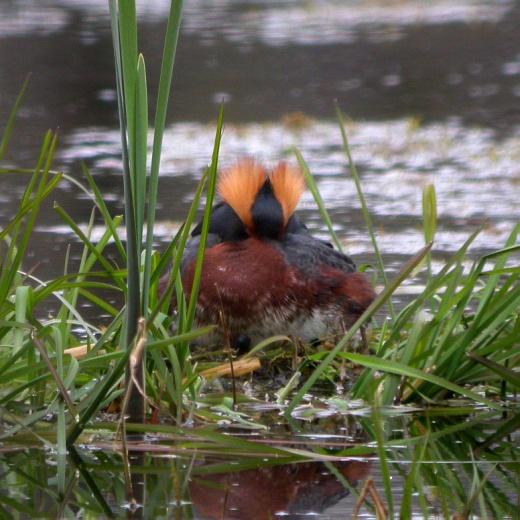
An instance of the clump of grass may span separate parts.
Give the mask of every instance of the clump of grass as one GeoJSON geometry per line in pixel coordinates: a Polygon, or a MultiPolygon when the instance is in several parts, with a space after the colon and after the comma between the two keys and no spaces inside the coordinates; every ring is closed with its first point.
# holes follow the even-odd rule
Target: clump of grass
{"type": "MultiPolygon", "coordinates": [[[[1,265],[0,290],[2,294],[0,338],[14,348],[3,348],[0,354],[0,403],[9,410],[12,427],[3,434],[8,437],[40,421],[43,416],[57,414],[60,451],[73,444],[96,412],[123,393],[119,385],[126,367],[128,388],[137,382],[130,394],[128,412],[131,420],[143,421],[145,400],[141,392],[147,386],[151,401],[175,415],[177,422],[182,422],[185,409],[183,397],[186,390],[195,395],[193,368],[189,360],[189,343],[196,337],[209,331],[208,326],[200,332],[192,328],[197,290],[196,283],[186,305],[179,282],[180,259],[203,192],[206,187],[206,223],[212,205],[224,111],[219,114],[211,162],[198,188],[186,221],[181,230],[164,253],[160,255],[152,250],[161,147],[183,2],[172,2],[166,34],[157,105],[150,173],[146,170],[148,120],[145,64],[142,56],[137,54],[135,3],[110,1],[120,116],[125,193],[126,245],[119,237],[120,216],[111,216],[93,177],[85,166],[83,171],[91,190],[91,195],[106,226],[106,232],[96,244],[91,239],[93,216],[85,232],[59,205],[54,205],[57,213],[75,234],[84,247],[78,273],[70,273],[66,258],[63,277],[46,282],[29,275],[25,284],[22,262],[41,202],[48,196],[64,175],[50,170],[57,139],[50,131],[45,137],[37,164],[20,203],[19,211],[1,232],[1,239],[7,241],[7,252],[1,265]],[[113,320],[104,331],[82,319],[78,308],[79,298],[86,298],[102,311],[113,315],[113,320]],[[130,369],[128,364],[135,339],[137,319],[145,319],[148,359],[130,369]],[[80,325],[86,336],[88,354],[79,360],[64,353],[84,341],[72,332],[72,325],[80,325]],[[121,312],[96,295],[96,290],[113,291],[124,294],[125,306],[121,312]],[[36,319],[35,308],[44,306],[51,297],[59,300],[56,319],[36,319]],[[175,335],[171,333],[172,317],[168,309],[173,289],[178,291],[179,311],[175,335]],[[163,295],[158,293],[158,280],[172,258],[174,263],[168,287],[163,295]],[[119,257],[119,267],[105,259],[104,249],[110,240],[114,241],[119,257]],[[61,389],[63,400],[52,398],[55,386],[61,389]],[[146,225],[148,230],[145,240],[143,230],[146,225]]],[[[3,155],[9,140],[22,92],[9,119],[0,146],[3,155]]],[[[197,264],[199,274],[208,225],[203,230],[197,264]]],[[[2,173],[11,173],[19,170],[7,168],[2,173]]]]}
{"type": "MultiPolygon", "coordinates": [[[[126,296],[124,345],[131,349],[137,333],[139,316],[147,317],[149,313],[150,285],[152,267],[153,228],[155,217],[161,149],[175,55],[181,19],[182,1],[172,2],[165,39],[157,105],[150,176],[147,175],[148,98],[145,59],[138,51],[137,26],[135,1],[121,2],[109,0],[110,8],[121,138],[125,205],[127,288],[126,296]],[[143,254],[143,230],[146,222],[147,228],[146,246],[143,254]],[[141,270],[144,274],[141,284],[141,270]]],[[[130,394],[128,413],[131,420],[143,422],[145,411],[144,399],[137,387],[146,388],[142,362],[133,368],[139,384],[133,387],[130,394]]],[[[126,385],[132,385],[131,369],[127,367],[126,385]]]]}
{"type": "MultiPolygon", "coordinates": [[[[3,424],[0,441],[32,442],[57,448],[56,496],[63,498],[63,515],[77,479],[67,469],[67,449],[90,491],[79,490],[76,501],[95,513],[112,514],[85,460],[89,458],[72,449],[84,429],[115,431],[117,424],[92,424],[97,413],[118,397],[128,396],[130,422],[143,422],[147,403],[174,424],[158,425],[127,424],[127,432],[164,434],[181,441],[179,450],[200,450],[231,457],[245,452],[249,459],[190,467],[196,475],[321,458],[324,452],[270,446],[215,432],[213,425],[224,419],[245,428],[266,427],[229,405],[230,395],[215,397],[214,408],[203,408],[213,397],[201,398],[203,363],[197,364],[191,356],[189,342],[212,329],[193,329],[197,292],[214,192],[223,122],[223,108],[218,117],[210,164],[201,180],[183,226],[162,255],[152,250],[162,140],[183,2],[173,0],[165,38],[151,158],[148,162],[148,97],[145,58],[138,53],[135,3],[110,0],[121,133],[125,206],[126,244],[118,235],[124,217],[111,215],[91,173],[83,168],[92,199],[107,229],[97,243],[90,238],[95,214],[83,229],[57,204],[55,210],[84,246],[77,272],[71,273],[66,257],[62,276],[50,281],[39,280],[34,273],[24,271],[24,259],[40,207],[66,175],[51,169],[57,138],[53,132],[46,133],[17,212],[0,232],[0,407],[3,424]],[[192,293],[184,296],[179,275],[183,251],[203,193],[207,195],[192,293]],[[84,320],[78,306],[83,298],[113,317],[105,330],[84,320]],[[97,294],[99,290],[125,295],[125,309],[116,309],[97,294]],[[142,324],[139,347],[145,345],[143,362],[136,356],[130,364],[140,319],[142,324]],[[104,253],[108,242],[113,241],[119,256],[117,266],[107,260],[104,253]],[[207,427],[191,430],[192,440],[181,426],[187,417],[207,427]],[[158,280],[171,263],[169,282],[163,294],[158,293],[158,280]],[[55,318],[41,317],[50,300],[59,302],[55,318]],[[68,354],[70,348],[87,346],[87,355],[77,359],[68,354]],[[177,302],[177,318],[172,318],[169,307],[173,293],[177,302]],[[72,332],[79,324],[83,338],[72,332]],[[126,388],[120,386],[126,369],[126,388]]],[[[510,501],[489,479],[490,472],[505,484],[512,474],[502,461],[516,459],[508,436],[518,428],[518,415],[509,397],[520,385],[516,368],[520,355],[520,269],[517,259],[520,225],[513,229],[503,249],[476,259],[467,269],[468,250],[478,231],[435,273],[429,257],[438,222],[434,186],[426,186],[423,197],[425,247],[406,263],[393,280],[388,280],[360,178],[351,155],[340,109],[338,115],[347,161],[358,195],[385,290],[339,342],[328,351],[315,350],[294,366],[296,374],[304,373],[304,365],[314,367],[300,387],[295,377],[278,396],[288,424],[295,432],[294,411],[322,377],[337,379],[345,365],[358,375],[344,399],[360,399],[375,409],[362,426],[374,444],[364,443],[333,454],[342,457],[378,454],[384,481],[384,498],[391,515],[399,509],[402,518],[409,517],[416,501],[424,514],[430,500],[423,486],[455,490],[453,500],[440,494],[439,506],[446,516],[457,510],[465,516],[478,509],[483,516],[488,509],[498,518],[512,512],[510,501]],[[430,414],[455,413],[445,403],[454,396],[487,408],[485,420],[495,425],[493,433],[480,428],[481,418],[432,426],[428,417],[413,419],[404,438],[392,438],[383,412],[394,405],[422,405],[430,414]],[[426,263],[424,291],[397,313],[390,302],[396,288],[426,263]],[[345,352],[353,337],[387,303],[392,316],[381,325],[373,324],[367,353],[345,352]],[[399,506],[392,497],[392,468],[404,477],[404,497],[399,506]],[[458,474],[453,469],[458,461],[469,461],[458,474]],[[404,461],[411,461],[408,472],[402,469],[404,461]]],[[[322,198],[302,155],[296,151],[296,156],[335,243],[340,247],[322,198]]],[[[0,139],[0,161],[7,148],[25,84],[0,139]]],[[[255,347],[249,357],[279,341],[291,342],[287,337],[270,338],[255,347]]],[[[189,475],[178,468],[179,496],[184,496],[189,475]]],[[[19,506],[17,510],[37,517],[36,500],[29,507],[19,506]]],[[[0,494],[0,508],[13,507],[13,501],[0,494]]],[[[124,487],[120,480],[114,484],[113,494],[120,497],[124,487]]],[[[114,468],[109,457],[102,460],[101,468],[114,468]]],[[[22,172],[12,168],[0,168],[1,174],[22,172]]],[[[39,483],[36,465],[30,478],[39,483]]],[[[238,394],[238,403],[248,398],[238,394]]]]}
{"type": "MultiPolygon", "coordinates": [[[[500,404],[485,397],[478,391],[482,384],[496,394],[503,381],[508,381],[514,387],[518,387],[518,376],[507,367],[518,363],[518,353],[520,294],[519,267],[505,267],[520,249],[516,244],[520,225],[513,229],[504,249],[485,256],[474,262],[469,272],[465,271],[466,253],[479,231],[472,234],[455,255],[436,274],[432,273],[430,248],[435,235],[437,220],[435,189],[432,185],[425,186],[423,194],[424,230],[425,241],[430,244],[406,265],[392,282],[388,282],[359,176],[350,152],[342,115],[338,107],[338,117],[349,167],[359,195],[362,210],[385,286],[384,290],[338,344],[329,352],[320,352],[312,355],[311,359],[320,363],[293,398],[285,413],[290,413],[328,368],[340,359],[366,368],[354,385],[351,393],[353,398],[373,401],[376,390],[381,391],[381,405],[386,406],[396,403],[431,403],[440,402],[455,394],[493,408],[500,408],[500,404]],[[392,319],[381,328],[375,328],[369,355],[343,352],[355,334],[375,313],[383,304],[391,302],[392,293],[406,277],[412,275],[424,265],[423,258],[427,263],[426,283],[422,293],[397,314],[391,311],[392,319]]],[[[318,189],[301,154],[296,150],[296,155],[322,215],[334,241],[338,242],[318,189]]]]}

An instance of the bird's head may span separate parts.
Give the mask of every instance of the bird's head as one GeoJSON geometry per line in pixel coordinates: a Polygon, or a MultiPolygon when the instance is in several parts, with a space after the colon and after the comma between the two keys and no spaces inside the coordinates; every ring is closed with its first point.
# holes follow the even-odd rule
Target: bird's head
{"type": "Polygon", "coordinates": [[[303,176],[299,170],[281,162],[272,170],[268,172],[257,162],[251,159],[243,159],[235,165],[221,174],[218,185],[218,191],[225,204],[229,206],[239,218],[249,236],[254,236],[262,238],[278,239],[282,237],[305,187],[303,176]]]}

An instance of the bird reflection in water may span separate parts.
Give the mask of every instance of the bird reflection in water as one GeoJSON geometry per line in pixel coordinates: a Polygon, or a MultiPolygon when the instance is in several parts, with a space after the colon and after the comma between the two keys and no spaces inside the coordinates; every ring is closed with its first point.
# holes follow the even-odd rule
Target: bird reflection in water
{"type": "MultiPolygon", "coordinates": [[[[193,477],[189,487],[193,508],[196,518],[207,520],[267,520],[279,515],[289,518],[311,513],[321,513],[349,494],[349,490],[327,468],[323,462],[306,462],[297,464],[283,465],[223,474],[217,474],[200,477],[193,477]]],[[[353,486],[367,477],[371,463],[362,461],[334,462],[335,469],[353,486]]]]}

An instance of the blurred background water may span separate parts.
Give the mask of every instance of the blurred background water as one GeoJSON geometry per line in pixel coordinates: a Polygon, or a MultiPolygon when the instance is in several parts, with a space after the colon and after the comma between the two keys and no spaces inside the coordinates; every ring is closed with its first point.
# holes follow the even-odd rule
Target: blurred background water
{"type": "MultiPolygon", "coordinates": [[[[435,246],[437,259],[458,248],[470,232],[483,224],[484,228],[472,251],[476,255],[501,246],[520,214],[520,1],[507,0],[422,1],[418,0],[186,0],[162,162],[156,239],[163,248],[185,214],[198,178],[210,159],[218,103],[226,102],[221,164],[226,165],[243,155],[252,155],[269,164],[291,156],[290,146],[299,147],[313,172],[347,251],[360,263],[372,260],[371,249],[341,146],[341,136],[334,118],[334,99],[350,119],[347,130],[387,263],[392,270],[422,245],[421,195],[424,184],[436,184],[440,228],[435,246]]],[[[105,0],[1,0],[0,5],[0,121],[4,121],[28,72],[32,76],[8,156],[9,164],[32,167],[45,129],[58,128],[61,137],[55,167],[81,180],[80,161],[89,165],[114,214],[122,213],[122,183],[114,73],[107,4],[105,0]]],[[[74,238],[54,212],[51,200],[43,209],[26,268],[37,266],[35,274],[45,279],[62,273],[66,246],[74,238]]],[[[152,105],[154,101],[169,0],[138,1],[140,47],[146,58],[152,105]]],[[[73,185],[64,181],[53,195],[78,222],[86,224],[93,203],[73,185]]],[[[0,225],[15,212],[26,178],[19,176],[0,177],[0,225]]],[[[305,219],[318,234],[326,234],[310,194],[304,195],[300,207],[305,219]]],[[[73,244],[73,258],[81,247],[73,244]]]]}

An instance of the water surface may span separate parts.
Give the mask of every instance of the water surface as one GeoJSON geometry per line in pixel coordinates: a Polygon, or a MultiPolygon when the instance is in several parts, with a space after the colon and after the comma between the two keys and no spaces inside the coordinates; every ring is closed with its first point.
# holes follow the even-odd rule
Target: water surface
{"type": "MultiPolygon", "coordinates": [[[[435,247],[440,257],[456,249],[470,232],[483,224],[485,230],[474,246],[476,255],[501,246],[513,223],[518,222],[519,164],[520,35],[516,29],[520,20],[520,3],[512,1],[421,2],[413,0],[394,2],[300,2],[290,1],[249,2],[228,0],[192,0],[186,2],[163,157],[157,236],[158,244],[167,242],[186,212],[196,182],[210,158],[217,107],[221,100],[226,100],[226,123],[221,160],[224,165],[243,155],[252,155],[270,164],[291,156],[291,145],[299,147],[316,177],[341,238],[360,264],[371,260],[372,255],[352,181],[348,178],[332,104],[335,98],[352,122],[348,129],[354,157],[360,170],[367,199],[376,222],[381,247],[391,270],[421,246],[421,189],[429,182],[437,187],[440,225],[435,247]]],[[[9,154],[11,164],[32,166],[45,128],[59,128],[60,145],[55,165],[81,181],[80,161],[86,162],[106,196],[110,209],[116,214],[122,211],[122,185],[110,33],[105,1],[80,2],[69,0],[26,1],[1,3],[0,60],[0,115],[6,115],[26,74],[31,72],[31,83],[9,154]]],[[[37,274],[46,279],[61,272],[65,249],[73,238],[48,203],[42,212],[27,269],[38,263],[37,274]]],[[[140,42],[147,61],[152,104],[156,90],[161,42],[169,1],[138,2],[141,23],[140,42]]],[[[79,223],[87,223],[92,204],[78,189],[64,182],[54,196],[79,223]]],[[[0,221],[5,222],[14,211],[26,178],[12,176],[2,178],[0,221]]],[[[305,195],[300,207],[311,227],[322,235],[325,231],[309,195],[305,195]]]]}
{"type": "MultiPolygon", "coordinates": [[[[230,433],[254,444],[249,450],[237,447],[232,452],[188,431],[183,435],[165,432],[142,437],[130,436],[128,443],[131,480],[125,480],[121,445],[101,423],[80,439],[80,447],[64,457],[51,450],[37,450],[34,435],[2,448],[0,470],[9,487],[0,491],[0,507],[11,514],[20,511],[20,518],[71,516],[106,518],[110,512],[118,518],[252,519],[316,517],[326,519],[350,518],[358,503],[363,483],[372,479],[374,492],[386,504],[380,463],[370,431],[373,418],[370,407],[339,398],[321,409],[329,414],[307,414],[288,423],[277,416],[276,408],[258,404],[239,408],[260,426],[265,421],[270,430],[226,426],[224,420],[215,433],[230,433]],[[270,446],[273,452],[256,450],[270,446]]],[[[414,518],[441,518],[463,510],[467,499],[463,486],[470,487],[475,471],[489,478],[483,484],[486,496],[515,510],[515,484],[509,461],[515,460],[513,445],[501,442],[491,452],[480,454],[477,466],[470,453],[501,424],[501,417],[458,403],[452,403],[452,416],[442,418],[434,409],[427,411],[406,407],[382,409],[383,427],[391,446],[386,451],[391,470],[393,502],[397,512],[401,506],[406,477],[421,445],[425,447],[417,472],[423,487],[423,495],[413,494],[412,513],[414,518]],[[419,442],[408,443],[408,439],[418,436],[419,442]]],[[[375,518],[375,498],[368,494],[368,500],[360,502],[360,518],[375,518]]],[[[45,437],[43,424],[37,431],[45,437]]]]}

